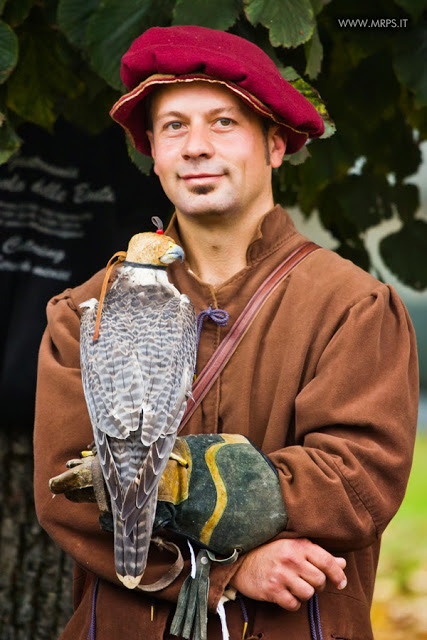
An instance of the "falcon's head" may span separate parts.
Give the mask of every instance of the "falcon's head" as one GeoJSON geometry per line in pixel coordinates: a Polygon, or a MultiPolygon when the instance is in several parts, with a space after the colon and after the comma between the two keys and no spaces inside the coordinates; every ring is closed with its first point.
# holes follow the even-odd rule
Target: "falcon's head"
{"type": "Polygon", "coordinates": [[[184,260],[184,251],[173,239],[166,235],[150,232],[135,234],[130,240],[126,256],[126,261],[142,264],[149,264],[157,266],[165,266],[172,263],[179,258],[184,260]]]}

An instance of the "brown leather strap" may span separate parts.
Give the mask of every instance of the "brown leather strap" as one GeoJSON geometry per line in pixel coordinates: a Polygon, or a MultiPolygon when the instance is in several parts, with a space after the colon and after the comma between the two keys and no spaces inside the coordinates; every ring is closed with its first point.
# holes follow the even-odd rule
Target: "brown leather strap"
{"type": "Polygon", "coordinates": [[[302,244],[289,255],[266,279],[251,298],[227,335],[215,351],[197,378],[192,390],[192,398],[188,399],[187,407],[180,425],[178,433],[182,430],[212,386],[234,352],[266,300],[284,278],[306,257],[314,251],[320,248],[317,244],[308,241],[302,244]]]}
{"type": "Polygon", "coordinates": [[[180,574],[184,567],[184,560],[181,551],[178,546],[170,541],[167,541],[159,537],[154,537],[151,541],[157,545],[161,550],[166,549],[171,552],[176,554],[176,560],[160,579],[153,583],[149,584],[139,584],[138,587],[142,591],[150,593],[158,591],[163,589],[170,585],[180,574]]]}

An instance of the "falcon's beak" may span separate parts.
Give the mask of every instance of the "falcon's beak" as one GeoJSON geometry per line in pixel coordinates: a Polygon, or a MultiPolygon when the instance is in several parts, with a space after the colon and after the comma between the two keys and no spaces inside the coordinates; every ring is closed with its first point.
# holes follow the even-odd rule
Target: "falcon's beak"
{"type": "Polygon", "coordinates": [[[184,260],[184,252],[182,248],[176,244],[172,244],[169,248],[165,254],[160,258],[160,262],[166,264],[170,264],[178,259],[184,260]]]}

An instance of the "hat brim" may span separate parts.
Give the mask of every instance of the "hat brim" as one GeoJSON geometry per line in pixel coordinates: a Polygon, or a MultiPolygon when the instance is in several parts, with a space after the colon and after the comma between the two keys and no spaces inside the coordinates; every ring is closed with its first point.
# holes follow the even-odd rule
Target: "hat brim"
{"type": "Polygon", "coordinates": [[[262,117],[268,119],[284,128],[286,132],[287,142],[287,154],[295,153],[304,145],[310,136],[309,132],[294,129],[287,123],[279,119],[276,114],[254,96],[240,87],[229,81],[222,80],[202,74],[195,74],[178,76],[170,74],[154,74],[144,80],[129,92],[123,95],[113,106],[110,112],[111,117],[124,128],[132,144],[137,150],[146,155],[151,156],[151,148],[146,132],[148,126],[144,101],[157,87],[172,84],[200,81],[223,85],[244,101],[251,109],[262,117]]]}

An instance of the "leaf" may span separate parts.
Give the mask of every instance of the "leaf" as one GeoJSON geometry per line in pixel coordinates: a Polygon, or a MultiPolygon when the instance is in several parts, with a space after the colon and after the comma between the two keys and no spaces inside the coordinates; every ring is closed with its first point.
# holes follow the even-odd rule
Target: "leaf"
{"type": "Polygon", "coordinates": [[[0,165],[8,161],[13,154],[17,152],[22,142],[21,140],[3,113],[0,113],[0,118],[1,122],[0,127],[0,165]]]}
{"type": "Polygon", "coordinates": [[[330,0],[311,0],[311,2],[315,16],[317,16],[323,9],[325,5],[330,4],[328,3],[332,1],[330,0]]]}
{"type": "Polygon", "coordinates": [[[394,54],[393,58],[395,71],[399,81],[414,93],[418,107],[427,106],[427,25],[425,24],[406,32],[397,39],[394,45],[394,54]]]}
{"type": "Polygon", "coordinates": [[[409,183],[403,184],[399,183],[394,186],[393,193],[393,200],[398,212],[399,216],[403,222],[410,222],[414,217],[420,206],[420,196],[418,187],[414,184],[409,183]]]}
{"type": "Polygon", "coordinates": [[[236,21],[239,15],[241,8],[241,4],[240,0],[215,0],[215,2],[206,2],[206,0],[177,0],[173,13],[172,25],[197,25],[225,31],[229,29],[236,21]]]}
{"type": "Polygon", "coordinates": [[[427,107],[424,107],[423,109],[411,111],[408,115],[408,121],[410,124],[418,133],[420,141],[427,140],[427,107]]]}
{"type": "Polygon", "coordinates": [[[360,238],[340,244],[335,250],[340,256],[351,261],[366,271],[370,272],[371,262],[369,254],[366,248],[360,238]]]}
{"type": "Polygon", "coordinates": [[[394,0],[395,4],[396,4],[405,10],[411,16],[414,21],[416,21],[420,18],[422,14],[427,8],[427,0],[394,0]]]}
{"type": "Polygon", "coordinates": [[[421,142],[427,138],[427,106],[420,109],[417,108],[414,95],[405,87],[401,87],[399,103],[400,109],[404,115],[407,122],[416,132],[416,137],[419,142],[421,142]]]}
{"type": "Polygon", "coordinates": [[[147,156],[143,154],[136,150],[130,142],[129,138],[126,135],[126,143],[129,156],[132,161],[143,174],[149,175],[151,170],[153,166],[153,161],[152,157],[147,156]]]}
{"type": "Polygon", "coordinates": [[[35,2],[35,0],[8,0],[5,7],[3,19],[12,27],[16,27],[20,25],[25,21],[29,14],[31,9],[35,2]]]}
{"type": "Polygon", "coordinates": [[[21,52],[17,67],[10,79],[7,86],[8,91],[7,106],[25,120],[30,121],[51,131],[57,116],[57,106],[67,98],[74,98],[84,90],[84,85],[72,70],[74,63],[71,52],[60,34],[47,26],[35,24],[29,24],[26,29],[22,29],[20,38],[21,52]]]}
{"type": "Polygon", "coordinates": [[[355,225],[359,232],[365,231],[369,228],[378,224],[383,220],[392,217],[391,200],[391,195],[392,189],[384,176],[378,175],[348,175],[339,184],[334,187],[335,197],[342,207],[344,216],[355,225]]]}
{"type": "Polygon", "coordinates": [[[283,68],[279,68],[281,74],[288,82],[292,82],[302,78],[301,77],[298,73],[293,67],[289,66],[283,68]]]}
{"type": "Polygon", "coordinates": [[[81,79],[85,84],[85,90],[74,99],[70,99],[65,103],[62,114],[70,122],[80,129],[90,134],[97,135],[113,123],[109,114],[111,107],[119,98],[120,94],[107,85],[97,74],[87,67],[82,67],[79,74],[81,79]]]}
{"type": "Polygon", "coordinates": [[[383,122],[377,125],[373,131],[366,130],[364,143],[365,147],[365,151],[368,158],[368,164],[375,166],[375,170],[385,175],[388,173],[394,173],[398,181],[417,172],[419,166],[421,162],[422,157],[419,145],[414,138],[414,132],[410,126],[405,122],[401,113],[398,113],[396,117],[391,120],[383,122]],[[368,138],[367,133],[370,134],[368,138]]]}
{"type": "Polygon", "coordinates": [[[295,166],[302,164],[310,157],[310,153],[306,144],[300,150],[295,153],[288,155],[283,158],[292,165],[295,166]]]}
{"type": "Polygon", "coordinates": [[[270,41],[275,46],[282,46],[290,48],[296,47],[308,41],[312,35],[315,25],[314,15],[310,0],[244,0],[245,9],[245,13],[249,21],[254,25],[260,23],[269,30],[270,41]]]}
{"type": "Polygon", "coordinates": [[[336,96],[337,102],[342,102],[343,96],[347,97],[345,108],[340,110],[351,118],[348,123],[351,127],[351,120],[353,120],[353,126],[356,131],[368,129],[374,132],[378,126],[394,117],[398,109],[400,93],[400,87],[392,68],[389,54],[383,51],[360,61],[356,68],[347,73],[346,79],[336,96]],[[361,90],[362,87],[369,87],[370,91],[361,90]]]}
{"type": "Polygon", "coordinates": [[[2,21],[0,21],[0,84],[4,83],[13,71],[18,61],[18,39],[14,31],[10,27],[9,25],[2,21]]]}
{"type": "Polygon", "coordinates": [[[381,256],[385,264],[400,281],[418,291],[424,290],[427,286],[427,262],[426,258],[427,236],[427,223],[422,220],[414,220],[397,231],[382,239],[379,246],[381,256]]]}
{"type": "Polygon", "coordinates": [[[57,17],[59,27],[71,43],[77,47],[83,49],[86,47],[86,36],[87,22],[99,4],[100,0],[60,0],[58,6],[57,17]]]}
{"type": "Polygon", "coordinates": [[[347,175],[337,184],[328,186],[321,195],[319,206],[319,213],[323,223],[340,241],[354,239],[371,227],[378,225],[383,219],[390,218],[392,214],[391,205],[391,188],[384,176],[368,175],[347,175]]]}
{"type": "Polygon", "coordinates": [[[318,144],[310,144],[309,149],[311,157],[299,167],[300,182],[298,196],[299,205],[305,214],[308,215],[312,209],[319,205],[319,195],[329,184],[347,175],[348,171],[354,162],[355,158],[344,145],[341,137],[335,137],[318,144]]]}
{"type": "Polygon", "coordinates": [[[323,48],[319,36],[317,26],[313,32],[312,38],[305,44],[306,66],[305,72],[309,77],[311,79],[315,79],[321,71],[323,56],[323,48]]]}
{"type": "Polygon", "coordinates": [[[298,168],[287,163],[280,168],[273,171],[272,177],[273,197],[275,202],[285,207],[297,206],[298,188],[298,168]]]}
{"type": "Polygon", "coordinates": [[[340,86],[345,82],[349,80],[349,73],[358,66],[361,61],[370,57],[385,46],[386,38],[382,32],[374,38],[368,38],[364,31],[360,32],[356,31],[349,39],[345,32],[341,33],[336,36],[328,49],[330,67],[328,73],[329,78],[333,78],[336,85],[340,86]]]}
{"type": "Polygon", "coordinates": [[[346,78],[339,88],[335,86],[333,74],[325,83],[323,74],[320,79],[322,94],[328,97],[328,106],[337,118],[339,134],[345,145],[351,149],[356,156],[364,156],[375,172],[385,175],[395,173],[398,181],[417,171],[421,158],[418,144],[411,126],[407,122],[409,109],[403,106],[402,96],[409,95],[411,108],[414,100],[412,94],[402,89],[393,71],[390,56],[384,51],[361,61],[356,69],[349,70],[346,78]]]}
{"type": "Polygon", "coordinates": [[[326,129],[321,137],[323,139],[331,137],[336,131],[335,125],[326,108],[325,104],[320,95],[311,85],[304,81],[292,67],[278,68],[285,79],[311,103],[322,118],[326,129]]]}
{"type": "Polygon", "coordinates": [[[92,67],[112,87],[119,90],[123,89],[120,77],[120,64],[121,58],[135,38],[152,26],[165,26],[170,19],[172,5],[171,0],[162,0],[161,4],[154,0],[115,0],[103,0],[89,19],[86,34],[89,54],[92,67]]]}
{"type": "Polygon", "coordinates": [[[242,15],[230,31],[234,34],[255,44],[267,54],[278,68],[283,68],[283,64],[280,59],[280,54],[285,50],[276,48],[271,43],[269,36],[269,32],[262,25],[254,26],[242,15]]]}

